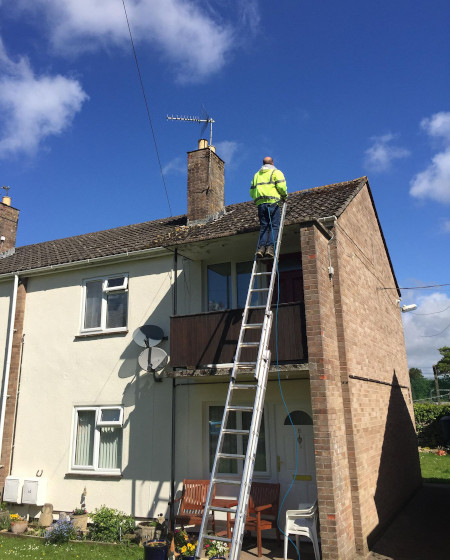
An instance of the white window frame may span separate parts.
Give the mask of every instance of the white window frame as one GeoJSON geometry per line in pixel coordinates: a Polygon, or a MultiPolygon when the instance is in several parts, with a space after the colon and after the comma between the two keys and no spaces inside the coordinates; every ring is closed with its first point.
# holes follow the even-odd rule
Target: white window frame
{"type": "MultiPolygon", "coordinates": [[[[254,476],[264,478],[270,477],[270,466],[271,468],[269,451],[270,447],[269,442],[269,434],[268,429],[270,425],[268,418],[268,412],[267,407],[264,407],[264,413],[261,421],[264,422],[265,444],[266,471],[254,471],[254,476]]],[[[209,429],[210,407],[220,407],[224,408],[224,403],[215,402],[206,403],[205,437],[207,442],[206,459],[206,472],[211,474],[210,465],[210,436],[209,429]]],[[[237,462],[237,473],[221,473],[217,476],[237,477],[241,478],[243,467],[243,461],[238,460],[237,462]]],[[[243,448],[243,435],[237,435],[237,448],[236,453],[241,455],[243,448]]],[[[239,429],[242,427],[242,411],[235,411],[237,421],[236,428],[239,429]]],[[[240,406],[251,406],[251,403],[239,403],[240,406]]]]}
{"type": "Polygon", "coordinates": [[[238,308],[238,282],[237,265],[243,262],[247,262],[251,263],[254,261],[228,260],[225,261],[221,260],[215,260],[210,262],[204,262],[203,276],[204,280],[203,284],[205,287],[205,291],[203,299],[203,306],[205,311],[208,312],[209,310],[209,305],[208,296],[209,292],[208,279],[208,267],[213,265],[230,263],[231,269],[231,305],[230,309],[222,310],[227,311],[238,308]]]}
{"type": "Polygon", "coordinates": [[[85,279],[83,282],[82,291],[82,306],[80,330],[81,333],[122,332],[128,330],[128,307],[129,301],[127,301],[127,314],[126,323],[123,327],[110,328],[106,328],[107,312],[107,294],[113,292],[119,292],[119,291],[128,293],[128,273],[123,273],[121,274],[116,274],[85,279]],[[87,328],[84,326],[85,322],[86,306],[87,284],[95,281],[102,281],[102,290],[101,317],[100,326],[87,328]],[[119,286],[108,287],[108,281],[112,280],[117,278],[123,278],[124,280],[123,284],[119,286]]]}
{"type": "MultiPolygon", "coordinates": [[[[123,421],[124,411],[122,406],[75,406],[73,414],[72,452],[71,459],[71,472],[94,472],[112,474],[121,474],[121,466],[112,469],[98,468],[100,445],[100,427],[119,427],[123,428],[123,421]],[[93,449],[93,465],[76,465],[75,461],[76,453],[77,434],[78,424],[78,411],[95,411],[95,425],[93,449]],[[101,421],[101,416],[102,410],[120,410],[119,420],[115,421],[101,421]]],[[[123,448],[123,429],[122,431],[122,450],[123,448]]]]}

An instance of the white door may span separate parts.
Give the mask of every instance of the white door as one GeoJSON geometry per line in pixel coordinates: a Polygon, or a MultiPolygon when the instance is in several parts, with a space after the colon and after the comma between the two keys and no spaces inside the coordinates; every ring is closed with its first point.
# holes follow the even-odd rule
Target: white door
{"type": "Polygon", "coordinates": [[[292,485],[288,495],[285,499],[282,508],[280,519],[284,519],[286,509],[297,509],[300,503],[311,503],[315,501],[317,495],[312,420],[310,414],[298,408],[291,409],[288,414],[284,406],[280,405],[277,409],[277,423],[276,427],[277,435],[277,463],[278,477],[280,484],[280,505],[288,489],[292,485]]]}

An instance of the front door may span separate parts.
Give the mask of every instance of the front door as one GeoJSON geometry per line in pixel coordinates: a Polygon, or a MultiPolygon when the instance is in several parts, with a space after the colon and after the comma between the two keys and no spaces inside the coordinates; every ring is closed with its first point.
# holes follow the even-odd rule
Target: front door
{"type": "Polygon", "coordinates": [[[280,505],[288,489],[292,485],[288,495],[284,501],[280,519],[284,519],[286,509],[298,509],[299,503],[313,503],[317,495],[312,420],[310,415],[303,410],[294,408],[289,410],[292,423],[284,406],[280,405],[277,409],[277,463],[278,477],[280,484],[280,505]],[[298,457],[296,457],[296,449],[298,449],[298,457]]]}

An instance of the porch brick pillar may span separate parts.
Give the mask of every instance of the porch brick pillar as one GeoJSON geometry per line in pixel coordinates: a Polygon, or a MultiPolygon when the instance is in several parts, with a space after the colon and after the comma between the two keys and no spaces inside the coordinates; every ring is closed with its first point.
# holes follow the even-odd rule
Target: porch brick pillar
{"type": "Polygon", "coordinates": [[[355,558],[355,545],[345,421],[344,405],[341,382],[333,282],[328,273],[328,236],[315,222],[303,226],[300,231],[304,286],[307,340],[309,361],[315,452],[317,485],[323,556],[323,560],[349,560],[355,558]]]}

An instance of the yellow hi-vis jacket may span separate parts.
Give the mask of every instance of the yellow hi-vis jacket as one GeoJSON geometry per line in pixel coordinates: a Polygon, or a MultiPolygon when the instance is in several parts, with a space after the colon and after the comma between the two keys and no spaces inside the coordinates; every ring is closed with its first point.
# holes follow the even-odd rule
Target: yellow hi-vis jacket
{"type": "Polygon", "coordinates": [[[255,174],[250,187],[250,195],[254,201],[256,206],[258,206],[263,203],[279,203],[281,199],[287,198],[287,186],[283,173],[272,165],[263,165],[263,167],[255,174]]]}

